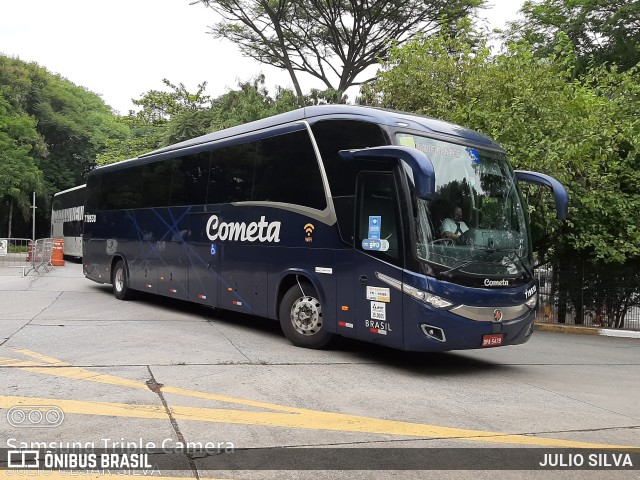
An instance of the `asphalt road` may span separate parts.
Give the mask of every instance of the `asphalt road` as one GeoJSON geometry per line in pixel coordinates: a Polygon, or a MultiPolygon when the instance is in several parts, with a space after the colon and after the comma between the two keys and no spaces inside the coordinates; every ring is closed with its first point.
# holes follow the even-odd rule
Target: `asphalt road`
{"type": "Polygon", "coordinates": [[[207,448],[208,457],[173,454],[174,469],[166,466],[152,473],[162,476],[216,478],[637,478],[640,460],[640,339],[537,332],[526,345],[485,350],[437,354],[405,353],[347,340],[331,351],[297,349],[286,340],[275,322],[202,308],[182,302],[147,296],[128,302],[116,301],[109,288],[83,279],[80,265],[68,263],[48,273],[22,278],[17,271],[0,276],[0,447],[21,448],[36,441],[62,446],[74,441],[97,448],[139,444],[174,450],[182,444],[207,448]],[[560,451],[564,462],[578,460],[567,456],[582,451],[586,469],[591,457],[605,470],[574,470],[569,467],[533,470],[535,464],[560,451]],[[612,465],[611,446],[635,448],[630,457],[634,471],[612,465]],[[220,470],[214,459],[237,457],[243,466],[258,463],[256,470],[220,470]],[[245,448],[268,448],[250,458],[239,456],[245,448]],[[275,447],[307,446],[304,455],[275,447]],[[348,455],[319,447],[351,448],[348,455]],[[387,465],[396,470],[362,471],[387,465]],[[51,413],[42,421],[33,411],[51,413]],[[533,448],[519,460],[523,448],[533,448]]]}

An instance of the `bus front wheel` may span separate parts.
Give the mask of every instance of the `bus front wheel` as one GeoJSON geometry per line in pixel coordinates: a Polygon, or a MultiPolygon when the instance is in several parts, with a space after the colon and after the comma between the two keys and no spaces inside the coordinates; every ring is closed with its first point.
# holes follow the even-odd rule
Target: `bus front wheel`
{"type": "Polygon", "coordinates": [[[115,297],[120,300],[128,300],[133,298],[133,291],[129,288],[128,281],[128,275],[123,261],[119,260],[116,264],[113,270],[113,279],[112,283],[113,287],[113,292],[115,297]]]}
{"type": "Polygon", "coordinates": [[[279,315],[280,324],[285,335],[294,345],[307,348],[320,349],[325,347],[331,342],[333,335],[324,329],[322,306],[317,293],[312,285],[308,283],[302,283],[293,286],[286,292],[280,304],[279,315]]]}

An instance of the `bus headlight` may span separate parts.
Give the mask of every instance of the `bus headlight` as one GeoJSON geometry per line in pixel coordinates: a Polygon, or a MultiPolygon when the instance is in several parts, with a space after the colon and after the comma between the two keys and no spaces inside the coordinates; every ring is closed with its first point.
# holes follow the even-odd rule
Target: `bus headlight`
{"type": "Polygon", "coordinates": [[[454,306],[454,304],[438,296],[425,292],[379,272],[376,272],[376,277],[383,282],[401,291],[415,299],[439,309],[445,309],[454,306]]]}
{"type": "Polygon", "coordinates": [[[438,296],[425,292],[413,287],[406,284],[402,284],[403,292],[416,299],[422,302],[430,305],[437,308],[442,309],[453,306],[454,304],[438,296]]]}
{"type": "Polygon", "coordinates": [[[525,301],[525,305],[531,309],[535,309],[537,304],[538,294],[536,293],[527,300],[525,301]]]}

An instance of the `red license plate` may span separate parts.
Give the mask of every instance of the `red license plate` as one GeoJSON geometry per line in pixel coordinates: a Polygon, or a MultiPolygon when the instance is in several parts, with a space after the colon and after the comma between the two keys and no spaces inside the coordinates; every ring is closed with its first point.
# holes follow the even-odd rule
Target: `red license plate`
{"type": "Polygon", "coordinates": [[[501,346],[503,341],[504,335],[505,334],[492,334],[490,335],[484,335],[482,338],[482,347],[492,347],[501,346]]]}

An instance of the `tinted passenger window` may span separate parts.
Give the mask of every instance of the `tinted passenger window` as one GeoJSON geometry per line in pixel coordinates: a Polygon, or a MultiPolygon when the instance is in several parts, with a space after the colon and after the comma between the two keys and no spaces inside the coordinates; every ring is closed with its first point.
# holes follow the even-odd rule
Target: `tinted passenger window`
{"type": "Polygon", "coordinates": [[[172,184],[171,201],[171,206],[205,204],[207,195],[207,186],[209,175],[210,161],[210,152],[204,152],[198,154],[190,155],[174,159],[173,180],[172,184]]]}
{"type": "Polygon", "coordinates": [[[169,205],[171,190],[172,164],[172,160],[163,160],[165,161],[156,162],[144,165],[142,172],[142,192],[141,207],[164,207],[169,205]]]}
{"type": "Polygon", "coordinates": [[[87,180],[86,195],[86,209],[89,211],[94,211],[98,209],[101,205],[100,199],[102,194],[101,190],[102,176],[103,175],[95,174],[89,176],[87,180]]]}
{"type": "Polygon", "coordinates": [[[139,208],[141,200],[141,191],[143,166],[138,166],[106,173],[102,176],[101,195],[102,202],[101,209],[106,210],[113,210],[139,208]]]}
{"type": "Polygon", "coordinates": [[[63,236],[68,237],[78,237],[82,236],[83,232],[83,221],[77,220],[75,221],[63,222],[63,236]]]}
{"type": "Polygon", "coordinates": [[[253,178],[256,154],[256,142],[225,147],[213,151],[212,155],[208,186],[207,203],[223,203],[247,201],[252,200],[253,178]]]}
{"type": "Polygon", "coordinates": [[[259,142],[254,181],[253,201],[265,201],[280,202],[300,205],[322,210],[326,207],[326,199],[317,159],[307,131],[305,130],[264,139],[259,142]]]}
{"type": "MultiPolygon", "coordinates": [[[[359,171],[368,170],[379,170],[384,162],[364,161],[350,162],[342,160],[338,154],[339,150],[356,149],[387,145],[391,143],[379,125],[373,123],[349,120],[328,120],[318,122],[311,127],[322,157],[333,197],[337,197],[354,195],[355,191],[356,177],[359,171]]],[[[383,169],[389,169],[386,165],[383,169]]]]}

